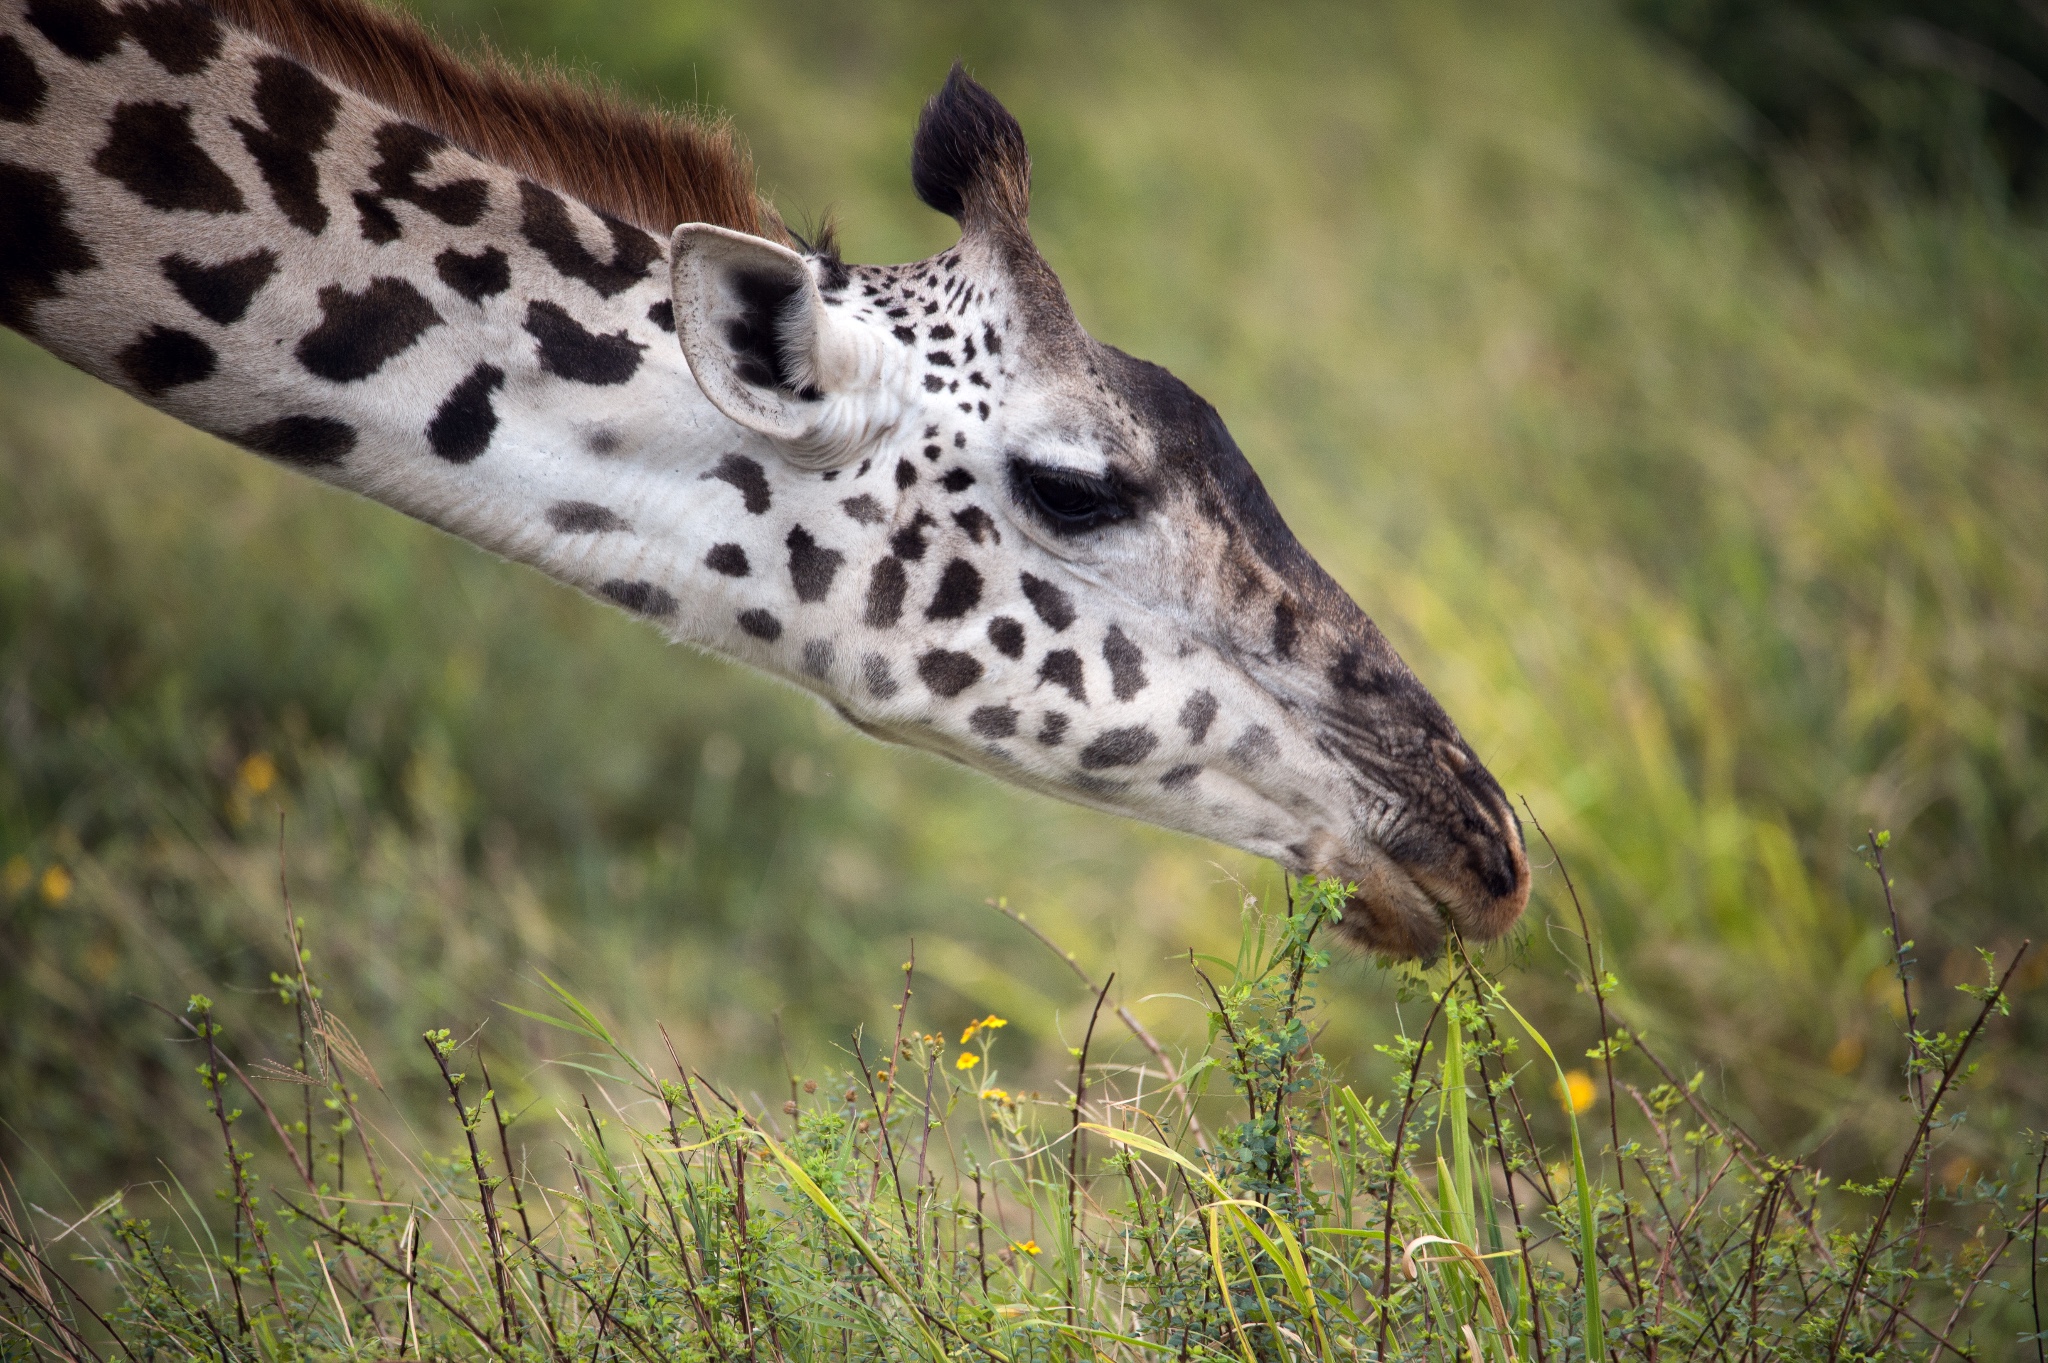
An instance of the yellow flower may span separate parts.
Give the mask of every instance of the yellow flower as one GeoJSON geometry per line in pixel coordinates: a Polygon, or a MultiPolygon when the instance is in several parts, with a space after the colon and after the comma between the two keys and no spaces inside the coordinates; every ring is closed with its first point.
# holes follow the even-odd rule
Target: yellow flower
{"type": "Polygon", "coordinates": [[[1036,1257],[1042,1253],[1041,1247],[1036,1244],[1035,1239],[1011,1244],[1012,1250],[1036,1257]]]}
{"type": "Polygon", "coordinates": [[[1598,1092],[1593,1080],[1584,1070],[1573,1070],[1566,1073],[1561,1083],[1554,1083],[1552,1087],[1553,1094],[1574,1115],[1585,1112],[1593,1106],[1598,1096],[1598,1092]]]}
{"type": "Polygon", "coordinates": [[[966,1044],[978,1031],[998,1029],[1007,1025],[1007,1021],[991,1014],[982,1019],[971,1021],[963,1031],[960,1038],[960,1044],[966,1044]]]}
{"type": "Polygon", "coordinates": [[[253,794],[263,794],[275,783],[278,773],[273,759],[265,753],[257,752],[246,758],[239,767],[238,778],[240,784],[253,794]]]}
{"type": "Polygon", "coordinates": [[[980,1091],[979,1095],[980,1099],[1002,1103],[1007,1103],[1011,1101],[1011,1096],[1005,1089],[990,1087],[980,1091]]]}
{"type": "Polygon", "coordinates": [[[68,898],[72,892],[74,881],[72,876],[63,866],[52,864],[42,875],[40,886],[43,897],[51,904],[60,904],[68,898]]]}
{"type": "Polygon", "coordinates": [[[956,1069],[963,1071],[971,1069],[979,1063],[980,1057],[970,1052],[962,1052],[956,1059],[956,1069]]]}

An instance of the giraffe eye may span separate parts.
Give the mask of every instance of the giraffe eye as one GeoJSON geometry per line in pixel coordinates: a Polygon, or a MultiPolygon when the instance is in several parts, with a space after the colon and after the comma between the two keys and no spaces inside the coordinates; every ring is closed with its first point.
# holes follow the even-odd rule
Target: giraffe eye
{"type": "Polygon", "coordinates": [[[1020,501],[1035,510],[1051,529],[1064,533],[1078,533],[1127,519],[1135,513],[1126,492],[1111,480],[1067,469],[1056,469],[1019,460],[1011,461],[1012,486],[1020,501]]]}

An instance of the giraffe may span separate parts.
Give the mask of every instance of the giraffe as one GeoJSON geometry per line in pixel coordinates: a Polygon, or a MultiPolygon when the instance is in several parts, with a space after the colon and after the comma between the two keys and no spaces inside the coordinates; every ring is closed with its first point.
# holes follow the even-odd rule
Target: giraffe
{"type": "Polygon", "coordinates": [[[1202,836],[1356,886],[1340,926],[1362,948],[1393,958],[1438,955],[1452,930],[1479,942],[1505,933],[1527,903],[1530,875],[1519,823],[1500,786],[1376,626],[1298,543],[1214,408],[1164,370],[1091,338],[1028,230],[1030,156],[1015,119],[957,64],[917,121],[910,160],[914,192],[960,225],[955,245],[911,265],[859,265],[790,231],[757,192],[748,158],[723,127],[634,107],[548,76],[456,57],[412,20],[351,0],[0,0],[0,320],[66,361],[191,425],[524,564],[699,646],[810,690],[867,735],[924,749],[1046,795],[1202,836]]]}

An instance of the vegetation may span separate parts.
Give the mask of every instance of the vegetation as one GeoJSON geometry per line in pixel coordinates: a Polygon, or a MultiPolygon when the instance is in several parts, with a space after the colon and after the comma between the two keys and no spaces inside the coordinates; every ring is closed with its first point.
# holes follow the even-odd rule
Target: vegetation
{"type": "MultiPolygon", "coordinates": [[[[724,1089],[678,1056],[644,1064],[571,992],[550,983],[556,1013],[531,1015],[595,1049],[567,1059],[581,1104],[546,1115],[509,1108],[476,1041],[433,1029],[411,1068],[438,1076],[455,1118],[397,1148],[372,1138],[357,1085],[376,1076],[310,979],[308,950],[275,983],[297,1045],[293,1066],[237,1064],[208,997],[193,995],[181,1019],[221,1144],[228,1225],[214,1229],[182,1185],[109,1198],[74,1224],[45,1231],[29,1207],[0,1203],[0,1317],[11,1325],[7,1355],[65,1360],[366,1358],[567,1359],[1213,1359],[1930,1358],[2040,1340],[2038,1286],[2009,1262],[2037,1250],[2048,1145],[2023,1177],[1938,1199],[1929,1173],[1968,1054],[2019,964],[1992,959],[1965,1031],[1913,1034],[1906,1095],[1920,1123],[1890,1178],[1840,1188],[1800,1161],[1775,1158],[1624,1030],[1590,1052],[1604,1081],[1612,1164],[1589,1153],[1598,1080],[1565,1062],[1464,950],[1409,981],[1412,1015],[1383,1049],[1399,1068],[1387,1092],[1361,1096],[1315,1049],[1326,925],[1341,917],[1347,886],[1309,880],[1277,916],[1248,896],[1235,959],[1187,958],[1210,1047],[1177,1063],[1098,988],[1058,1095],[1003,1088],[1001,1016],[972,1019],[957,1037],[919,1030],[911,960],[890,1035],[850,1038],[837,1074],[788,1080],[781,1116],[724,1089]],[[1559,1101],[1569,1158],[1538,1134],[1547,1094],[1559,1101]],[[110,1279],[104,1311],[74,1281],[82,1268],[110,1279]],[[261,1192],[257,1144],[281,1177],[261,1192]],[[171,1212],[164,1225],[136,1215],[139,1200],[171,1212]]],[[[1583,978],[1600,1011],[1612,979],[1583,978]]]]}
{"type": "MultiPolygon", "coordinates": [[[[950,236],[908,193],[905,144],[919,102],[960,54],[1018,111],[1036,152],[1035,230],[1091,331],[1173,368],[1218,404],[1303,540],[1372,613],[1567,857],[1617,981],[1605,1006],[1714,1112],[1835,1186],[1892,1178],[1921,1116],[1896,1094],[1912,1055],[1883,894],[1851,850],[1886,827],[1917,1003],[1983,980],[1979,943],[2005,965],[2038,929],[2048,869],[2048,267],[2048,240],[1993,176],[1908,195],[1887,175],[1781,161],[1772,204],[1723,167],[1745,111],[1603,5],[1046,3],[1019,7],[447,0],[432,9],[449,33],[589,65],[637,91],[729,110],[793,221],[835,211],[852,258],[912,259],[950,236]]],[[[185,432],[6,334],[0,350],[0,1154],[26,1199],[69,1224],[114,1188],[168,1177],[213,1188],[220,1138],[152,1006],[207,994],[234,1053],[253,1061],[291,952],[277,926],[278,826],[333,1007],[386,1078],[395,1155],[447,1102],[417,1037],[479,1024],[502,1092],[580,1111],[547,1027],[498,1003],[549,1012],[543,973],[612,1018],[629,1055],[665,1055],[655,1023],[761,1121],[789,1063],[817,1075],[854,1028],[893,1029],[874,987],[915,938],[922,1026],[944,1035],[995,1011],[1007,1088],[1058,1094],[1092,999],[981,902],[1005,894],[1087,963],[1175,1055],[1206,1041],[1184,953],[1231,959],[1240,882],[1277,899],[1270,871],[1216,848],[1064,808],[854,737],[811,705],[413,525],[185,432]]],[[[1973,1047],[1968,1112],[1921,1171],[1942,1200],[2019,1166],[2048,1117],[2047,953],[2033,951],[1973,1047]]],[[[1544,868],[1524,935],[1485,966],[1569,1066],[1602,1039],[1569,973],[1584,960],[1562,876],[1544,868]]],[[[1396,976],[1341,953],[1321,977],[1316,1052],[1375,1104],[1402,1091],[1396,1026],[1425,1005],[1396,976]]],[[[1534,1073],[1524,1098],[1548,1165],[1567,1135],[1534,1073]]]]}

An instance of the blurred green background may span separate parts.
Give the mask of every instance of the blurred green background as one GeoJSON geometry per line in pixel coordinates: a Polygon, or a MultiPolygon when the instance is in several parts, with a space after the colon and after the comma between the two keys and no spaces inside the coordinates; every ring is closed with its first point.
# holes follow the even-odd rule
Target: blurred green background
{"type": "MultiPolygon", "coordinates": [[[[1761,102],[1670,23],[1597,3],[830,5],[803,0],[438,0],[425,11],[448,35],[589,68],[632,92],[729,112],[793,223],[836,215],[849,259],[910,260],[948,244],[952,225],[915,202],[905,164],[915,112],[957,54],[1012,107],[1033,142],[1036,234],[1094,334],[1172,368],[1219,406],[1304,542],[1379,621],[1512,793],[1525,796],[1571,865],[1621,982],[1619,1012],[1784,1146],[1857,1170],[1900,1139],[1899,1041],[1876,883],[1853,852],[1868,827],[1891,828],[1897,892],[1938,1022],[1982,943],[2006,954],[2048,919],[2048,237],[1996,141],[1956,112],[1913,146],[1954,173],[1910,174],[1860,144],[1814,145],[1759,121],[1761,102]]],[[[84,1195],[210,1159],[189,1057],[147,1003],[215,996],[244,1055],[283,1054],[268,974],[284,962],[277,829],[332,1006],[354,1025],[404,1114],[432,1112],[418,1032],[481,1024],[525,1089],[574,1086],[537,1059],[562,1048],[496,1002],[535,1004],[546,971],[654,1048],[658,1020],[702,1069],[765,1091],[828,1066],[852,1026],[885,1024],[914,937],[923,1027],[1001,1012],[1013,1066],[1058,1065],[1085,1018],[1079,984],[983,901],[1007,895],[1165,1031],[1192,1041],[1182,952],[1234,942],[1240,889],[1274,892],[1272,870],[1217,847],[1075,811],[854,735],[803,697],[686,650],[517,568],[195,435],[0,332],[0,1154],[34,1196],[84,1195]]],[[[1989,1167],[2024,1126],[2048,1123],[2048,968],[2033,966],[2016,1016],[1995,1027],[1960,1148],[1989,1167]]],[[[1594,1030],[1572,983],[1569,903],[1542,848],[1528,930],[1495,958],[1552,1034],[1583,1048],[1594,1030]]],[[[1400,981],[1360,958],[1339,963],[1329,1051],[1371,1079],[1400,981]]]]}

